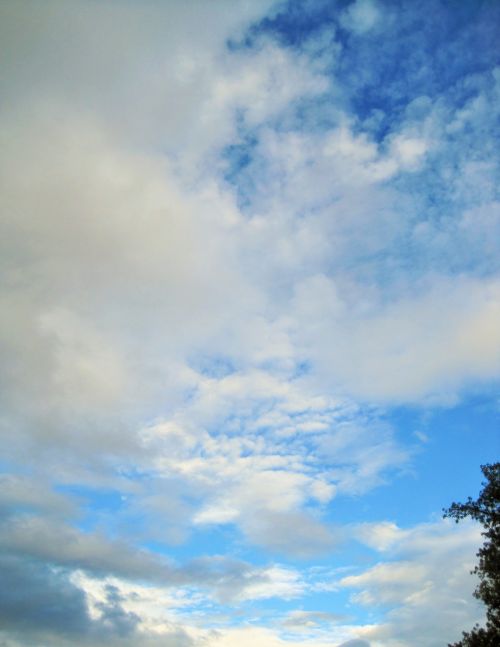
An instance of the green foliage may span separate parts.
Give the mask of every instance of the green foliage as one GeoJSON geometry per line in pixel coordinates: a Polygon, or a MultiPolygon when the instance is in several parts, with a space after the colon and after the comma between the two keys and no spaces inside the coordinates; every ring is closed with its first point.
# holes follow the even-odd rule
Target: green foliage
{"type": "Polygon", "coordinates": [[[444,512],[444,516],[454,518],[457,523],[464,518],[469,517],[481,523],[484,529],[482,534],[485,538],[485,542],[477,554],[479,561],[473,572],[478,575],[480,582],[474,593],[475,597],[483,602],[486,607],[486,624],[484,628],[476,626],[469,632],[463,632],[462,640],[448,647],[498,647],[500,643],[500,463],[494,463],[480,466],[486,480],[477,500],[472,500],[470,496],[466,503],[454,503],[444,512]]]}

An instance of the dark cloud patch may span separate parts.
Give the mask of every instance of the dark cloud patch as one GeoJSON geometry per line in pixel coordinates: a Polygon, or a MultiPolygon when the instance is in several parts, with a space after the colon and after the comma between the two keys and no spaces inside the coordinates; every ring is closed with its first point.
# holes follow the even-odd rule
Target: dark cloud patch
{"type": "Polygon", "coordinates": [[[129,546],[126,542],[109,540],[105,535],[98,533],[86,533],[67,525],[38,517],[21,515],[4,524],[0,529],[0,549],[31,559],[61,567],[84,570],[98,576],[112,575],[133,579],[148,579],[154,581],[165,581],[169,579],[170,569],[160,558],[129,546]]]}
{"type": "MultiPolygon", "coordinates": [[[[269,583],[269,575],[267,571],[244,561],[225,556],[216,555],[200,557],[183,564],[176,564],[159,555],[139,548],[126,542],[109,538],[103,533],[85,532],[59,520],[21,513],[7,518],[0,525],[0,551],[31,563],[64,571],[82,570],[94,577],[100,578],[112,576],[138,582],[147,582],[167,587],[192,586],[202,589],[211,589],[219,601],[228,603],[241,596],[248,587],[269,583]]],[[[116,590],[109,588],[109,601],[101,610],[107,625],[116,621],[116,631],[125,632],[137,624],[138,618],[122,613],[117,606],[116,590]]]]}
{"type": "Polygon", "coordinates": [[[112,585],[107,585],[106,590],[106,602],[97,605],[102,614],[100,621],[104,626],[120,636],[126,636],[134,632],[138,623],[140,622],[140,617],[136,614],[124,610],[120,604],[123,600],[118,588],[112,585]]]}
{"type": "Polygon", "coordinates": [[[33,560],[26,560],[13,556],[1,556],[0,561],[0,624],[3,628],[25,633],[52,632],[65,635],[72,634],[82,635],[89,632],[92,624],[88,611],[84,592],[71,583],[66,573],[56,571],[45,564],[41,564],[33,560]]]}
{"type": "Polygon", "coordinates": [[[150,636],[138,631],[139,616],[124,610],[121,603],[123,599],[116,587],[109,585],[106,589],[106,600],[96,605],[101,617],[93,619],[89,613],[85,592],[72,582],[68,572],[31,559],[24,559],[18,556],[0,556],[0,563],[0,645],[11,645],[11,639],[19,646],[48,645],[66,647],[77,645],[93,647],[115,646],[120,647],[135,647],[139,645],[147,647],[189,647],[193,642],[186,633],[176,628],[160,637],[150,636]]]}

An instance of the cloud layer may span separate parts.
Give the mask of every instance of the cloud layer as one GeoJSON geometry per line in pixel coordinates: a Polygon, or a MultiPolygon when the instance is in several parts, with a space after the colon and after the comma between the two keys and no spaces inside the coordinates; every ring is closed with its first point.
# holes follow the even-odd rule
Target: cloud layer
{"type": "Polygon", "coordinates": [[[453,11],[443,2],[431,3],[434,13],[379,0],[327,3],[255,1],[165,2],[24,0],[1,3],[0,32],[4,65],[0,119],[0,308],[0,433],[3,444],[0,484],[1,642],[9,647],[39,645],[112,645],[348,647],[410,646],[417,630],[423,647],[445,643],[482,616],[469,595],[475,586],[469,572],[480,537],[475,527],[461,529],[428,519],[440,509],[425,510],[405,524],[389,521],[376,493],[414,478],[423,453],[432,464],[433,438],[398,421],[402,411],[446,411],[475,394],[490,394],[500,377],[498,134],[500,79],[494,30],[499,8],[469,4],[453,11]],[[439,631],[421,629],[430,616],[439,631]]]}

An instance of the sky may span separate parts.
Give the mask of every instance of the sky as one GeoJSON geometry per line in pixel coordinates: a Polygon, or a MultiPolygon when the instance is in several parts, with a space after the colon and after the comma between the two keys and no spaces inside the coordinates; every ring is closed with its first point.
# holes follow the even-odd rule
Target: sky
{"type": "Polygon", "coordinates": [[[493,0],[5,0],[0,3],[0,204],[0,435],[0,643],[1,647],[436,647],[448,644],[485,617],[473,595],[475,554],[482,541],[480,526],[442,519],[442,509],[481,490],[480,465],[499,460],[500,376],[500,3],[493,0]]]}

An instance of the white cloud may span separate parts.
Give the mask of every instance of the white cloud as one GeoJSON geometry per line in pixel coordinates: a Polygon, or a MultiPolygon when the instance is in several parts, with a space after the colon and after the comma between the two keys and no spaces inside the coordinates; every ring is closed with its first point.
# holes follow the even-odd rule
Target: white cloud
{"type": "Polygon", "coordinates": [[[401,133],[392,140],[391,145],[391,152],[399,161],[403,168],[412,169],[417,169],[429,147],[428,143],[424,140],[419,138],[409,136],[401,133]]]}
{"type": "Polygon", "coordinates": [[[182,479],[184,492],[196,498],[192,519],[197,528],[223,523],[236,525],[250,541],[278,552],[304,556],[331,551],[338,542],[337,531],[322,522],[322,513],[338,493],[361,493],[383,482],[385,473],[402,467],[408,459],[408,452],[397,444],[390,428],[362,416],[352,403],[321,395],[309,385],[307,377],[284,380],[281,373],[275,377],[264,371],[235,372],[220,378],[200,376],[198,389],[184,405],[174,412],[170,420],[160,421],[143,431],[142,436],[146,454],[151,453],[151,466],[160,479],[182,479]]]}
{"type": "Polygon", "coordinates": [[[356,634],[354,628],[332,628],[329,637],[323,637],[319,639],[303,640],[284,640],[274,631],[270,629],[258,627],[251,627],[234,629],[222,632],[212,641],[207,642],[211,646],[230,647],[236,644],[241,645],[241,647],[252,647],[257,644],[263,647],[281,647],[285,646],[290,647],[340,647],[340,642],[344,643],[348,639],[356,634]]]}
{"type": "Polygon", "coordinates": [[[171,629],[173,624],[179,623],[179,611],[191,606],[193,602],[186,590],[180,589],[174,590],[152,586],[147,586],[110,577],[102,580],[90,578],[82,572],[75,570],[70,579],[80,588],[85,591],[90,613],[95,620],[102,616],[101,606],[106,600],[108,587],[113,586],[119,593],[123,607],[126,612],[136,614],[140,619],[140,627],[143,631],[151,633],[168,633],[171,629]]]}
{"type": "Polygon", "coordinates": [[[300,632],[309,630],[325,623],[328,624],[335,624],[346,618],[344,616],[336,614],[332,612],[324,611],[314,611],[294,610],[287,614],[283,621],[283,626],[290,630],[300,632]]]}
{"type": "Polygon", "coordinates": [[[378,523],[371,523],[361,524],[357,530],[357,535],[362,542],[367,545],[374,548],[379,551],[384,551],[390,548],[397,542],[401,541],[401,538],[405,536],[405,531],[401,530],[394,522],[382,522],[378,523]]]}
{"type": "Polygon", "coordinates": [[[309,304],[305,287],[297,292],[297,307],[301,315],[297,343],[307,339],[307,352],[314,357],[320,374],[341,389],[345,389],[351,394],[371,399],[404,400],[419,400],[431,394],[446,393],[474,381],[488,380],[497,376],[500,364],[499,309],[498,285],[496,279],[435,278],[431,286],[412,297],[401,298],[383,305],[367,302],[365,312],[359,312],[359,304],[354,299],[349,307],[345,301],[353,296],[346,295],[339,309],[337,294],[334,302],[339,313],[335,318],[331,316],[333,281],[323,278],[323,299],[309,304]]]}
{"type": "Polygon", "coordinates": [[[367,632],[365,638],[386,645],[410,645],[418,633],[420,645],[429,647],[459,638],[461,632],[460,627],[466,627],[482,621],[483,611],[478,604],[470,604],[473,590],[477,583],[476,578],[470,574],[476,560],[475,554],[481,541],[480,528],[472,523],[458,527],[453,523],[441,521],[435,523],[423,524],[404,530],[389,522],[362,525],[358,531],[359,538],[388,557],[391,561],[383,561],[359,574],[346,576],[339,581],[342,587],[357,590],[352,596],[352,602],[372,607],[385,606],[389,608],[385,622],[367,632]]]}
{"type": "Polygon", "coordinates": [[[378,4],[375,0],[355,0],[344,12],[341,17],[341,22],[344,27],[358,34],[364,34],[374,28],[381,18],[381,13],[378,4]]]}
{"type": "MultiPolygon", "coordinates": [[[[92,602],[94,626],[131,630],[140,616],[141,644],[296,645],[277,630],[262,627],[226,628],[218,634],[180,617],[187,607],[202,623],[211,604],[304,596],[308,589],[298,570],[274,564],[259,566],[214,555],[180,567],[132,545],[151,541],[180,544],[192,533],[209,534],[217,524],[244,550],[253,545],[293,558],[333,552],[344,534],[327,522],[339,496],[363,494],[406,466],[411,450],[400,445],[378,411],[355,403],[449,402],[468,385],[499,378],[500,367],[500,292],[497,273],[498,206],[491,161],[461,151],[456,168],[448,163],[469,130],[476,132],[498,103],[498,72],[466,81],[479,92],[456,111],[443,99],[415,98],[381,138],[374,133],[384,114],[362,121],[349,113],[350,98],[341,87],[340,43],[331,24],[301,48],[285,47],[269,36],[231,49],[226,45],[277,4],[270,1],[108,2],[22,0],[1,5],[0,38],[7,55],[0,86],[6,99],[0,112],[1,271],[0,372],[2,446],[13,470],[26,469],[31,476],[2,476],[1,506],[10,514],[0,531],[0,543],[11,559],[44,562],[31,578],[47,577],[55,590],[59,584],[87,623],[81,592],[68,585],[68,571],[92,602]],[[55,493],[50,485],[63,483],[109,489],[123,500],[117,512],[88,514],[97,528],[82,532],[70,525],[82,503],[55,493]],[[454,212],[428,216],[411,182],[423,184],[434,171],[448,182],[454,212]],[[236,147],[246,162],[228,161],[236,147]],[[113,601],[107,586],[117,587],[122,598],[113,601]],[[109,540],[114,532],[130,541],[109,540]],[[411,251],[419,263],[406,262],[411,251]]],[[[434,573],[447,560],[458,568],[474,540],[441,527],[404,530],[389,522],[357,528],[357,537],[393,559],[341,580],[345,588],[357,588],[357,602],[395,604],[385,626],[335,626],[329,638],[319,631],[299,644],[329,647],[347,641],[393,644],[410,640],[419,619],[436,609],[455,627],[446,597],[451,589],[460,611],[469,592],[467,577],[447,571],[440,584],[434,573]]],[[[343,28],[368,40],[386,23],[380,3],[357,0],[348,5],[340,18],[343,28]]],[[[305,624],[321,617],[296,614],[288,618],[305,624]]],[[[66,644],[50,633],[46,644],[66,644]]]]}

